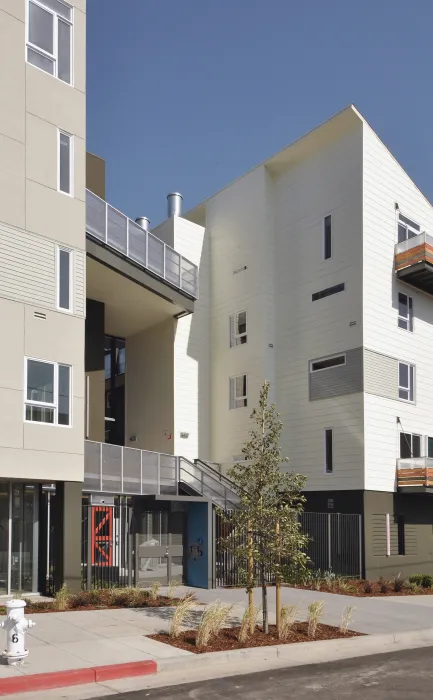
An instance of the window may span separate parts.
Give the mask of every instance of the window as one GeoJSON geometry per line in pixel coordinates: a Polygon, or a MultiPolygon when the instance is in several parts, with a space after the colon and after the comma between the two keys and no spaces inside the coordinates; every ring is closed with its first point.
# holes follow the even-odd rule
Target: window
{"type": "Polygon", "coordinates": [[[73,196],[73,137],[65,132],[58,130],[58,190],[64,193],[73,196]]]}
{"type": "Polygon", "coordinates": [[[399,398],[406,401],[414,401],[414,376],[415,370],[414,366],[403,362],[399,362],[399,398]]]}
{"type": "Polygon", "coordinates": [[[25,366],[26,387],[25,392],[25,421],[56,425],[71,426],[71,367],[57,363],[31,359],[27,358],[25,366]]]}
{"type": "Polygon", "coordinates": [[[403,293],[398,293],[398,327],[413,332],[413,301],[412,297],[410,297],[403,293]]]}
{"type": "Polygon", "coordinates": [[[433,458],[433,437],[428,436],[427,439],[427,457],[429,458],[433,458]]]}
{"type": "Polygon", "coordinates": [[[325,473],[333,473],[333,430],[327,427],[324,432],[324,453],[325,473]]]}
{"type": "Polygon", "coordinates": [[[416,223],[407,218],[401,214],[399,214],[398,225],[398,244],[413,237],[420,233],[420,226],[416,223]]]}
{"type": "Polygon", "coordinates": [[[73,311],[72,294],[72,281],[73,277],[72,270],[72,265],[73,255],[71,250],[60,248],[58,248],[57,263],[57,304],[59,309],[72,312],[73,311]]]}
{"type": "Polygon", "coordinates": [[[421,448],[422,440],[421,435],[400,432],[400,458],[405,459],[416,458],[421,456],[421,448]]]}
{"type": "Polygon", "coordinates": [[[331,258],[332,250],[332,237],[331,239],[332,234],[331,215],[327,215],[324,220],[324,260],[331,258]]]}
{"type": "Polygon", "coordinates": [[[320,291],[312,294],[312,302],[326,297],[332,295],[336,294],[345,290],[345,283],[341,283],[334,286],[320,291]]]}
{"type": "Polygon", "coordinates": [[[72,84],[72,42],[73,10],[70,6],[60,0],[27,0],[27,40],[26,53],[28,62],[68,84],[72,84]]]}
{"type": "Polygon", "coordinates": [[[234,315],[230,316],[230,348],[247,343],[247,314],[245,310],[234,315]]]}
{"type": "Polygon", "coordinates": [[[335,356],[322,359],[318,360],[311,361],[310,366],[310,372],[314,372],[331,368],[337,366],[346,364],[346,356],[344,353],[343,355],[335,356]]]}
{"type": "Polygon", "coordinates": [[[234,409],[248,406],[247,405],[247,375],[238,375],[238,376],[230,378],[230,409],[234,409]]]}

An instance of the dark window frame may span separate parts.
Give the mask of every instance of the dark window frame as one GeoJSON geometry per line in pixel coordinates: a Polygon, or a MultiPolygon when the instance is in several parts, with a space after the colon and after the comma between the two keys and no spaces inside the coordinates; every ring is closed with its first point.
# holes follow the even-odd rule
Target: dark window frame
{"type": "Polygon", "coordinates": [[[323,252],[324,256],[324,260],[330,259],[332,256],[332,215],[327,215],[324,219],[324,230],[323,234],[324,236],[324,244],[323,242],[324,247],[323,252]]]}
{"type": "Polygon", "coordinates": [[[333,428],[324,428],[324,465],[326,474],[333,474],[333,428]]]}
{"type": "Polygon", "coordinates": [[[345,290],[345,283],[340,283],[333,286],[319,291],[312,294],[312,300],[313,302],[317,300],[325,298],[332,295],[337,294],[345,290]]]}

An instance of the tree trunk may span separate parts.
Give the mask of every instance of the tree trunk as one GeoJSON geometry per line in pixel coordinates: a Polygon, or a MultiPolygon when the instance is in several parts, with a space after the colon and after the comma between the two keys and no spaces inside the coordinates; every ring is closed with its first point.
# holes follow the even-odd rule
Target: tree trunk
{"type": "Polygon", "coordinates": [[[253,542],[253,538],[251,530],[251,525],[249,522],[248,527],[248,547],[249,551],[248,562],[248,603],[249,611],[250,633],[251,635],[254,634],[255,624],[254,597],[254,565],[252,551],[253,542]]]}
{"type": "Polygon", "coordinates": [[[268,626],[268,612],[267,591],[267,587],[265,575],[265,568],[263,564],[261,566],[261,575],[262,597],[263,624],[263,631],[266,635],[269,631],[268,626]]]}

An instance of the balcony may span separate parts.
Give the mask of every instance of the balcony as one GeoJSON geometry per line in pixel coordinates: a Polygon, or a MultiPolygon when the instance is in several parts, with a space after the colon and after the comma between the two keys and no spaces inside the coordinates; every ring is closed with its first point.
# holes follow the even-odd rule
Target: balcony
{"type": "Polygon", "coordinates": [[[90,191],[86,189],[86,233],[90,237],[112,249],[135,265],[160,278],[173,287],[194,299],[198,298],[198,267],[152,234],[146,231],[113,207],[90,191]]]}
{"type": "Polygon", "coordinates": [[[423,457],[415,458],[397,459],[397,486],[399,491],[410,492],[433,492],[433,458],[423,457]]]}
{"type": "Polygon", "coordinates": [[[395,247],[395,271],[398,278],[407,283],[429,294],[433,295],[433,237],[424,232],[399,243],[395,247]]]}

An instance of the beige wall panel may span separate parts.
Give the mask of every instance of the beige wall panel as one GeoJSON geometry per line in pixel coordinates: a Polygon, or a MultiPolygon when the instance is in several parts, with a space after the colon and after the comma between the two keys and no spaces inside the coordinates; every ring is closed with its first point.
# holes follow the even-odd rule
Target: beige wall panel
{"type": "Polygon", "coordinates": [[[1,11],[4,5],[12,4],[24,7],[24,0],[11,0],[7,3],[2,0],[0,4],[0,61],[3,68],[0,72],[0,133],[24,143],[25,133],[25,73],[24,50],[25,35],[24,23],[8,13],[12,8],[4,8],[7,12],[1,11]]]}
{"type": "Polygon", "coordinates": [[[75,397],[73,401],[72,427],[53,426],[27,422],[24,423],[24,446],[25,450],[38,450],[58,453],[60,463],[64,453],[84,454],[84,399],[75,397]]]}
{"type": "Polygon", "coordinates": [[[62,243],[85,250],[85,206],[83,202],[28,180],[26,186],[26,208],[27,230],[31,232],[35,232],[62,243]]]}
{"type": "Polygon", "coordinates": [[[26,178],[57,191],[58,136],[58,131],[56,126],[42,119],[31,114],[27,114],[26,123],[26,178]]]}
{"type": "Polygon", "coordinates": [[[23,448],[23,392],[21,391],[0,388],[0,447],[23,448]]]}
{"type": "MultiPolygon", "coordinates": [[[[7,389],[23,390],[24,346],[24,305],[0,298],[0,310],[1,328],[2,346],[0,368],[0,388],[7,389]]],[[[0,413],[5,409],[0,407],[0,413]]]]}
{"type": "Polygon", "coordinates": [[[25,148],[23,144],[0,134],[0,221],[22,228],[25,226],[25,148]]]}
{"type": "Polygon", "coordinates": [[[85,138],[85,119],[86,115],[85,94],[63,82],[27,63],[26,68],[26,107],[27,111],[47,121],[72,134],[85,138]]]}
{"type": "Polygon", "coordinates": [[[84,458],[82,454],[72,454],[64,453],[59,457],[58,453],[41,450],[20,450],[0,447],[0,478],[10,479],[12,473],[17,478],[33,481],[37,480],[44,481],[83,481],[84,475],[84,458]]]}

